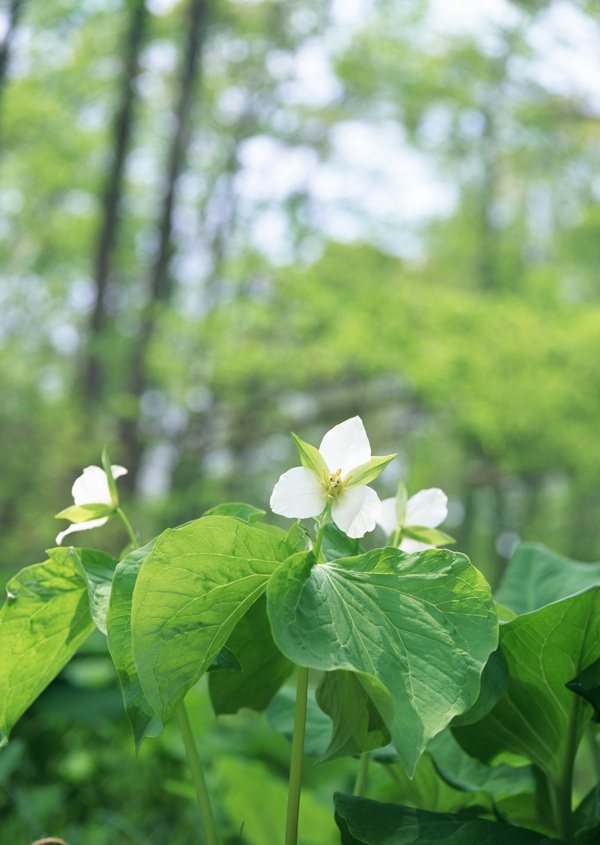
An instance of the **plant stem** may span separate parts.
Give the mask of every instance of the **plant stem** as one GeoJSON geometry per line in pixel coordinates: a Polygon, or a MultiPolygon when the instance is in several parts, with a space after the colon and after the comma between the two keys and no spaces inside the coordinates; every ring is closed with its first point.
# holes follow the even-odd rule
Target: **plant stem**
{"type": "Polygon", "coordinates": [[[370,752],[363,752],[360,757],[358,769],[354,786],[353,794],[358,797],[363,797],[365,790],[367,778],[367,774],[370,757],[370,752]]]}
{"type": "MultiPolygon", "coordinates": [[[[286,826],[285,845],[297,845],[299,811],[303,755],[307,707],[308,679],[309,670],[305,667],[298,667],[296,703],[290,770],[286,826]]],[[[318,535],[322,537],[322,528],[318,535]]],[[[319,538],[316,539],[320,546],[319,538]]]]}
{"type": "Polygon", "coordinates": [[[571,707],[571,716],[569,723],[563,769],[559,780],[550,782],[552,796],[554,808],[556,828],[558,835],[568,843],[572,843],[574,839],[572,820],[572,784],[574,765],[577,748],[577,719],[580,702],[579,696],[574,695],[571,707]]]}
{"type": "Polygon", "coordinates": [[[322,541],[324,534],[325,525],[322,525],[319,531],[313,547],[313,553],[317,562],[319,557],[322,541]]]}
{"type": "Polygon", "coordinates": [[[397,528],[390,538],[388,545],[397,549],[400,545],[402,533],[402,528],[397,528]]]}
{"type": "Polygon", "coordinates": [[[198,805],[200,810],[207,845],[218,845],[218,839],[211,806],[201,762],[197,751],[184,701],[182,701],[176,711],[177,719],[196,792],[198,805]]]}
{"type": "Polygon", "coordinates": [[[116,512],[121,519],[126,529],[132,544],[135,549],[139,548],[139,544],[137,540],[136,536],[130,523],[122,509],[120,507],[116,507],[116,512]]]}

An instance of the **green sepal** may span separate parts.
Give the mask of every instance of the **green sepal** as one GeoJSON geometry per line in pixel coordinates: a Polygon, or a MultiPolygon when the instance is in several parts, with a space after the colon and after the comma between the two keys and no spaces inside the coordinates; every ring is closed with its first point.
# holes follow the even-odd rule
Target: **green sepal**
{"type": "Polygon", "coordinates": [[[112,517],[115,513],[115,506],[98,503],[96,504],[74,505],[67,508],[55,515],[55,518],[67,519],[72,523],[82,523],[104,517],[112,517]]]}
{"type": "Polygon", "coordinates": [[[316,448],[300,439],[292,431],[291,434],[296,444],[302,465],[315,473],[319,478],[323,478],[323,471],[329,469],[324,459],[316,448]]]}
{"type": "Polygon", "coordinates": [[[107,447],[103,448],[101,459],[102,465],[107,477],[108,486],[113,506],[116,510],[119,504],[118,494],[115,480],[113,476],[111,464],[107,447]]]}
{"type": "Polygon", "coordinates": [[[357,485],[365,485],[378,477],[385,468],[397,455],[397,454],[385,456],[373,456],[370,461],[354,469],[351,474],[351,479],[348,485],[349,487],[357,485]]]}
{"type": "Polygon", "coordinates": [[[408,494],[407,487],[401,479],[398,479],[398,488],[396,496],[395,504],[397,520],[397,528],[403,528],[406,516],[406,509],[408,498],[408,494]]]}
{"type": "Polygon", "coordinates": [[[584,669],[574,678],[565,684],[568,689],[581,696],[591,704],[594,709],[594,713],[591,719],[595,722],[600,722],[600,658],[584,669]]]}
{"type": "Polygon", "coordinates": [[[422,526],[408,526],[403,528],[402,533],[403,536],[425,544],[432,545],[436,547],[449,545],[456,542],[454,538],[444,532],[434,528],[430,528],[422,526]]]}

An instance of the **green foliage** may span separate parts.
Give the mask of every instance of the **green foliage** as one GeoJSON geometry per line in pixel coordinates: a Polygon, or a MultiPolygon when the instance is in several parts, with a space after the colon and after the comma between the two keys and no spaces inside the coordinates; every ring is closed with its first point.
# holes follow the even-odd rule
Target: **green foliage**
{"type": "Polygon", "coordinates": [[[208,516],[175,530],[168,530],[158,538],[152,550],[141,566],[133,592],[131,620],[134,659],[145,695],[163,722],[170,717],[186,693],[208,668],[246,612],[265,590],[269,576],[287,556],[287,547],[272,534],[231,517],[208,516]]]}
{"type": "Polygon", "coordinates": [[[76,551],[72,549],[54,549],[49,552],[49,559],[43,563],[26,568],[7,583],[7,599],[0,612],[2,643],[2,660],[0,666],[0,729],[7,737],[18,719],[72,657],[94,628],[89,608],[88,589],[76,551]]]}
{"type": "MultiPolygon", "coordinates": [[[[481,672],[490,653],[496,646],[497,622],[487,584],[466,558],[443,551],[432,551],[408,557],[395,549],[376,550],[361,557],[315,566],[312,553],[299,553],[289,558],[272,576],[267,586],[267,606],[275,640],[285,655],[298,664],[326,671],[345,669],[373,676],[369,687],[379,683],[391,694],[394,708],[393,720],[387,725],[403,764],[411,774],[429,739],[445,727],[454,715],[467,709],[477,698],[481,672]],[[375,643],[379,655],[374,659],[372,652],[375,643]]],[[[379,691],[377,710],[383,716],[381,703],[384,693],[379,691]]]]}

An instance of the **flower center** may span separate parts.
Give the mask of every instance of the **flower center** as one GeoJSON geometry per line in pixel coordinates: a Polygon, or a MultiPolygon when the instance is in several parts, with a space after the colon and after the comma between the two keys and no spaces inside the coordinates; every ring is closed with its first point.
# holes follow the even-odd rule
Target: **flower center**
{"type": "Polygon", "coordinates": [[[341,469],[338,469],[334,474],[329,474],[325,468],[323,468],[323,480],[321,483],[326,492],[328,497],[332,499],[336,499],[341,494],[348,484],[352,477],[349,473],[343,480],[341,477],[341,469]]]}

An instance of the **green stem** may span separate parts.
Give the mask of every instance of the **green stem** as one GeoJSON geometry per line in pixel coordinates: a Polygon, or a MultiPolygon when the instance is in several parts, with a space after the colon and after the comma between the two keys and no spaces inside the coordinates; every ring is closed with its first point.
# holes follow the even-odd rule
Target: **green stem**
{"type": "Polygon", "coordinates": [[[402,529],[398,527],[392,535],[390,539],[388,545],[392,547],[399,548],[402,536],[402,529]]]}
{"type": "Polygon", "coordinates": [[[358,769],[354,786],[353,794],[358,797],[363,797],[364,795],[366,785],[368,768],[370,757],[369,752],[363,752],[360,757],[358,769]]]}
{"type": "Polygon", "coordinates": [[[567,734],[567,740],[565,752],[563,769],[559,780],[550,782],[555,818],[556,829],[559,836],[569,843],[574,842],[574,836],[572,820],[572,784],[575,759],[577,748],[577,727],[580,698],[574,694],[567,734]]]}
{"type": "Polygon", "coordinates": [[[139,548],[139,544],[137,540],[136,536],[130,523],[122,509],[120,507],[116,507],[116,512],[121,519],[126,529],[132,544],[135,549],[139,548]]]}
{"type": "MultiPolygon", "coordinates": [[[[303,755],[307,707],[308,679],[309,670],[305,667],[298,667],[296,704],[291,758],[286,826],[285,845],[297,845],[299,812],[303,755]]],[[[323,534],[321,529],[319,537],[323,534]]],[[[319,538],[316,539],[320,546],[319,538]]]]}
{"type": "Polygon", "coordinates": [[[177,709],[176,714],[196,792],[198,805],[200,810],[207,845],[218,845],[218,839],[202,766],[197,750],[184,702],[182,701],[177,709]]]}
{"type": "Polygon", "coordinates": [[[313,547],[313,553],[317,562],[319,557],[322,541],[324,535],[325,525],[322,525],[319,531],[313,547]]]}

